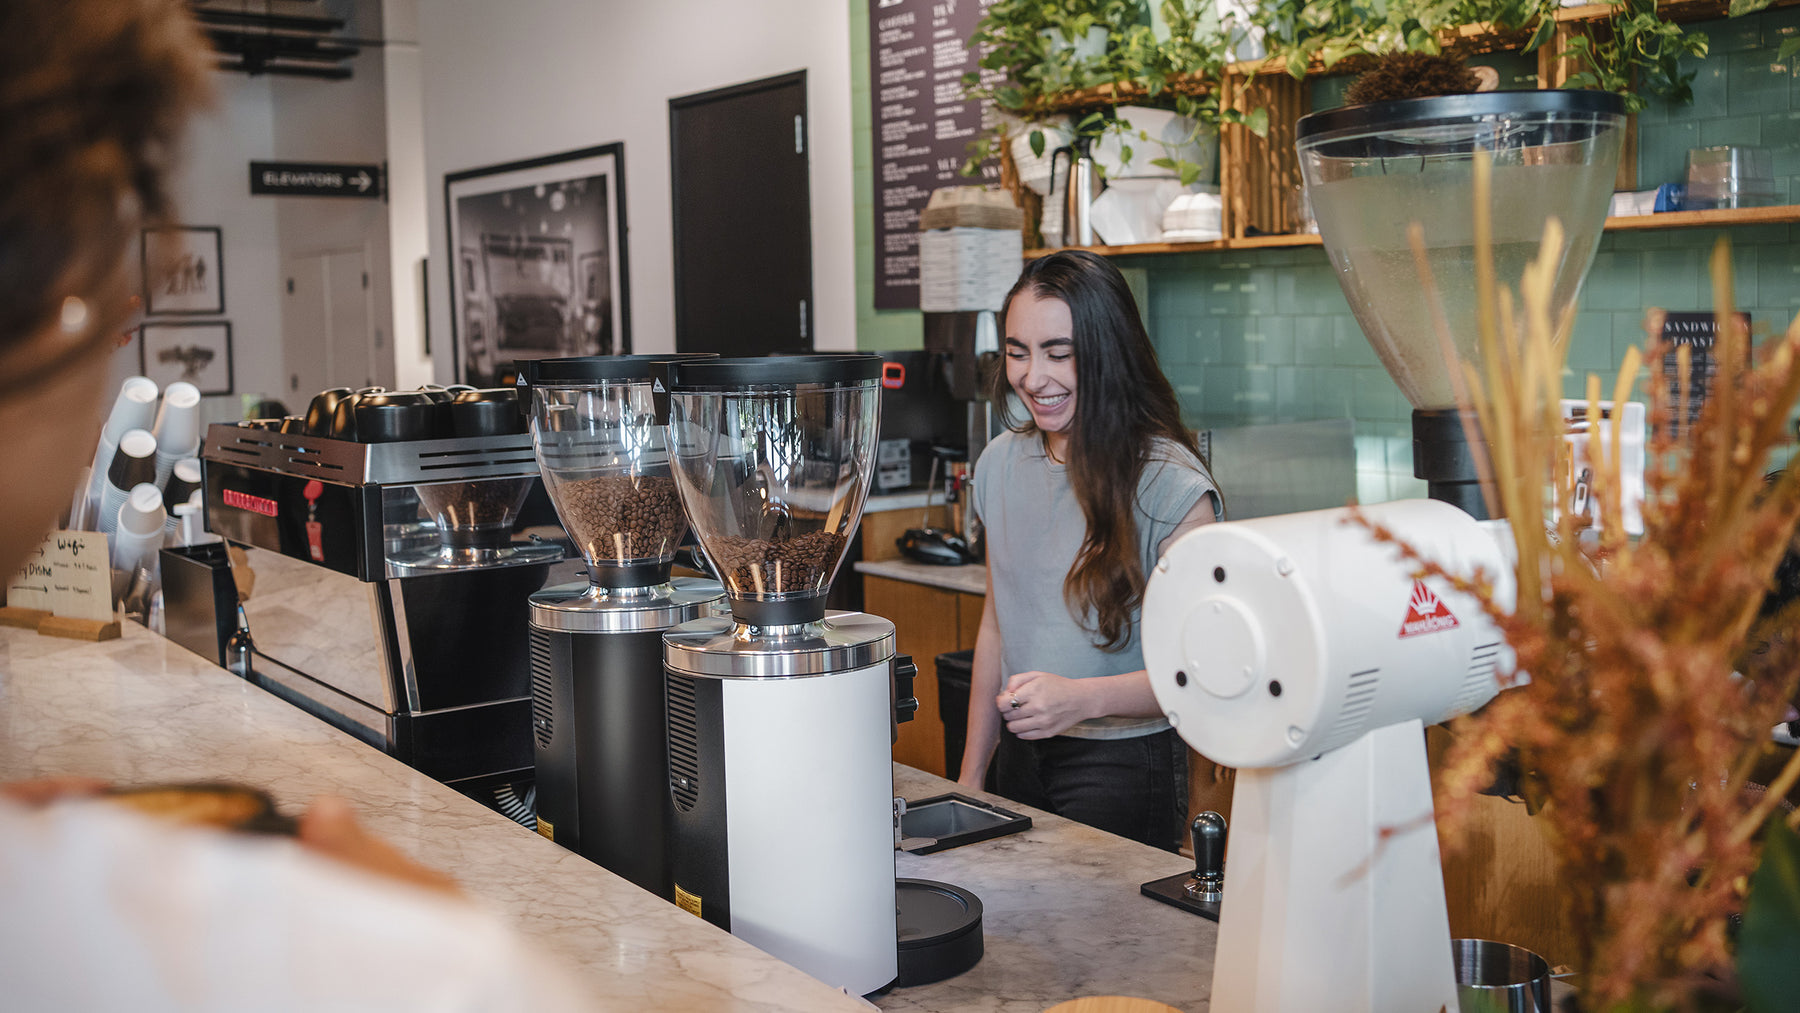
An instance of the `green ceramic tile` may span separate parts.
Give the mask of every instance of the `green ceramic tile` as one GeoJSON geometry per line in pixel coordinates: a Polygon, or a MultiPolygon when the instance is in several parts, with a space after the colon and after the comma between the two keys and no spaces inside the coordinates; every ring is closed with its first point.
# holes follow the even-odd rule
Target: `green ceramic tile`
{"type": "Polygon", "coordinates": [[[1259,266],[1244,273],[1238,284],[1239,291],[1244,297],[1247,312],[1253,315],[1271,314],[1276,312],[1276,273],[1274,269],[1264,266],[1259,266]]]}
{"type": "MultiPolygon", "coordinates": [[[[1692,28],[1702,31],[1707,37],[1709,45],[1708,63],[1724,54],[1733,54],[1761,48],[1763,43],[1763,25],[1761,19],[1756,17],[1737,17],[1709,22],[1703,26],[1696,25],[1692,28]]],[[[1734,78],[1732,86],[1737,87],[1738,82],[1734,78]]]]}
{"type": "Polygon", "coordinates": [[[1636,251],[1599,252],[1582,288],[1581,305],[1585,310],[1606,310],[1632,308],[1640,305],[1641,291],[1640,280],[1641,254],[1636,251]]]}
{"type": "Polygon", "coordinates": [[[1334,318],[1334,332],[1335,364],[1341,366],[1379,366],[1379,359],[1354,317],[1344,314],[1334,318]]]}
{"type": "MultiPolygon", "coordinates": [[[[1730,115],[1762,114],[1789,110],[1789,97],[1792,76],[1786,62],[1776,62],[1774,51],[1759,48],[1746,52],[1733,52],[1725,56],[1730,84],[1728,106],[1730,115]]],[[[1709,64],[1720,57],[1709,57],[1709,64]]]]}
{"type": "Polygon", "coordinates": [[[1314,394],[1314,404],[1321,417],[1356,417],[1351,403],[1355,387],[1356,370],[1340,367],[1320,368],[1315,371],[1314,394]]]}
{"type": "Polygon", "coordinates": [[[1351,401],[1355,416],[1360,419],[1383,420],[1392,420],[1400,417],[1405,403],[1392,380],[1383,369],[1377,366],[1364,368],[1357,371],[1351,401]]]}
{"type": "Polygon", "coordinates": [[[1670,232],[1657,230],[1633,230],[1609,234],[1608,238],[1613,248],[1620,251],[1642,251],[1667,248],[1670,243],[1670,232]]]}
{"type": "Polygon", "coordinates": [[[1242,317],[1233,317],[1222,320],[1222,332],[1218,343],[1220,351],[1217,362],[1230,366],[1244,366],[1255,360],[1245,337],[1246,319],[1242,317]]]}
{"type": "Polygon", "coordinates": [[[1700,145],[1704,147],[1727,145],[1757,146],[1761,144],[1762,116],[1754,115],[1732,116],[1702,121],[1700,125],[1700,145]]]}
{"type": "Polygon", "coordinates": [[[1294,318],[1295,361],[1310,365],[1325,365],[1335,362],[1334,334],[1336,321],[1330,316],[1309,315],[1294,318]]]}
{"type": "Polygon", "coordinates": [[[1642,282],[1646,301],[1673,310],[1693,308],[1697,303],[1706,275],[1705,260],[1700,250],[1692,248],[1673,248],[1662,250],[1651,250],[1644,253],[1642,282]]]}
{"type": "Polygon", "coordinates": [[[1259,364],[1283,366],[1292,365],[1297,363],[1295,319],[1291,317],[1269,315],[1251,319],[1246,334],[1246,340],[1253,352],[1253,360],[1259,364]]]}
{"type": "Polygon", "coordinates": [[[1312,78],[1310,83],[1311,99],[1311,109],[1317,111],[1339,107],[1345,104],[1344,94],[1353,79],[1352,75],[1332,75],[1312,78]]]}
{"type": "Polygon", "coordinates": [[[1800,259],[1796,259],[1793,249],[1771,248],[1764,254],[1759,256],[1758,271],[1758,300],[1761,305],[1785,310],[1790,313],[1800,305],[1800,259]]]}
{"type": "Polygon", "coordinates": [[[1616,366],[1612,345],[1612,318],[1610,313],[1594,311],[1578,313],[1567,359],[1570,366],[1578,370],[1601,370],[1616,366]]]}
{"type": "Polygon", "coordinates": [[[1759,279],[1758,264],[1760,257],[1759,246],[1733,245],[1732,252],[1734,303],[1739,306],[1753,306],[1759,303],[1759,279]]]}
{"type": "MultiPolygon", "coordinates": [[[[1771,224],[1769,225],[1741,226],[1734,227],[1722,233],[1728,237],[1734,247],[1752,246],[1785,245],[1790,242],[1790,228],[1784,224],[1771,224]]],[[[1710,235],[1704,244],[1710,249],[1710,235]]]]}
{"type": "Polygon", "coordinates": [[[1671,119],[1668,123],[1640,125],[1640,136],[1638,186],[1647,189],[1664,183],[1685,182],[1686,153],[1691,148],[1700,146],[1700,123],[1691,119],[1678,120],[1671,119]]]}
{"type": "Polygon", "coordinates": [[[1674,106],[1669,109],[1669,118],[1672,123],[1678,116],[1685,119],[1706,120],[1729,115],[1729,77],[1727,62],[1721,59],[1707,59],[1696,66],[1684,62],[1682,70],[1695,69],[1695,75],[1691,83],[1693,98],[1692,103],[1685,107],[1674,106]]]}

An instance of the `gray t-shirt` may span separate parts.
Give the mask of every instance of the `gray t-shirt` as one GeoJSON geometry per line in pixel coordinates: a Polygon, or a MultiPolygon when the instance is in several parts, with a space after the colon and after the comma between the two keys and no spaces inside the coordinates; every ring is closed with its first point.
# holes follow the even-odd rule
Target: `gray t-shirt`
{"type": "MultiPolygon", "coordinates": [[[[1052,463],[1038,434],[1024,435],[1008,431],[991,442],[978,457],[971,503],[985,526],[988,565],[1003,646],[1001,683],[1022,671],[1043,671],[1074,679],[1134,672],[1144,667],[1138,633],[1138,612],[1132,613],[1129,639],[1119,651],[1102,651],[1063,598],[1063,585],[1086,533],[1086,521],[1063,464],[1052,463]]],[[[1203,464],[1177,443],[1158,439],[1139,479],[1135,518],[1143,573],[1152,574],[1159,547],[1207,492],[1217,490],[1203,464]]],[[[1163,717],[1113,717],[1085,720],[1063,733],[1078,738],[1129,738],[1169,728],[1163,717]]]]}

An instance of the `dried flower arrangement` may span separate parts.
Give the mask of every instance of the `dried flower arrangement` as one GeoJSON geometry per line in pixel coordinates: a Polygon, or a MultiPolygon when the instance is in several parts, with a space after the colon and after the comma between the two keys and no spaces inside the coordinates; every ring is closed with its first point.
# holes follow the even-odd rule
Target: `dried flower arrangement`
{"type": "MultiPolygon", "coordinates": [[[[1537,807],[1563,871],[1566,912],[1581,941],[1578,986],[1583,1010],[1791,1009],[1800,959],[1800,851],[1781,802],[1800,777],[1800,753],[1789,759],[1762,792],[1750,782],[1753,769],[1769,765],[1771,736],[1800,680],[1800,637],[1794,608],[1761,618],[1758,610],[1800,518],[1800,467],[1765,483],[1766,462],[1785,444],[1788,419],[1800,397],[1800,319],[1753,354],[1733,312],[1729,253],[1722,241],[1710,264],[1717,308],[1720,371],[1699,418],[1685,433],[1673,425],[1689,396],[1688,351],[1660,345],[1661,311],[1647,315],[1647,352],[1627,354],[1611,397],[1626,402],[1647,360],[1651,436],[1641,539],[1629,538],[1621,525],[1620,420],[1596,421],[1589,450],[1600,523],[1551,504],[1572,487],[1560,399],[1572,312],[1552,320],[1550,290],[1562,244],[1554,221],[1515,298],[1493,275],[1486,165],[1477,165],[1476,220],[1482,371],[1462,363],[1463,401],[1475,412],[1492,451],[1482,483],[1512,527],[1517,547],[1517,607],[1497,608],[1482,575],[1460,581],[1404,545],[1404,534],[1370,527],[1421,566],[1480,596],[1530,678],[1451,726],[1455,741],[1439,774],[1439,821],[1445,843],[1455,848],[1476,794],[1492,782],[1496,763],[1516,749],[1526,797],[1537,807]]],[[[1588,376],[1586,419],[1601,420],[1599,379],[1588,376]]],[[[1415,251],[1430,285],[1416,231],[1415,251]]]]}

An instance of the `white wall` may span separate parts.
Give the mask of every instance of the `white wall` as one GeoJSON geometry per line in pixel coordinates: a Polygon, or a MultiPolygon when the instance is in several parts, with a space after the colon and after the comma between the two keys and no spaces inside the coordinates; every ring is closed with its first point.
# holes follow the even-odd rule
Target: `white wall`
{"type": "MultiPolygon", "coordinates": [[[[273,78],[274,159],[292,161],[380,165],[387,157],[384,50],[372,45],[348,62],[353,77],[343,81],[284,76],[273,78]]],[[[370,362],[379,364],[368,373],[324,377],[324,384],[360,386],[366,378],[384,386],[394,385],[388,205],[381,201],[353,197],[260,197],[277,208],[283,272],[298,257],[353,250],[363,251],[369,279],[370,362]]],[[[307,349],[324,347],[323,336],[286,334],[290,357],[307,349]]],[[[290,409],[297,411],[319,388],[295,390],[289,382],[280,389],[290,409]]],[[[271,289],[268,298],[278,306],[284,291],[271,289]]]]}
{"type": "Polygon", "coordinates": [[[618,141],[624,143],[633,350],[662,352],[674,348],[674,312],[668,116],[670,98],[805,69],[807,73],[816,348],[850,350],[855,348],[854,261],[848,7],[842,0],[761,0],[755,3],[684,0],[581,2],[570,0],[420,0],[418,26],[423,69],[425,166],[434,200],[430,221],[430,319],[436,377],[447,383],[452,370],[442,182],[446,173],[618,141]]]}
{"type": "MultiPolygon", "coordinates": [[[[248,194],[248,161],[269,157],[272,146],[271,89],[267,78],[248,78],[239,74],[217,74],[217,103],[213,111],[195,121],[186,140],[184,165],[171,186],[180,224],[221,227],[225,311],[221,318],[232,324],[234,397],[205,399],[203,409],[209,422],[241,418],[240,397],[245,393],[281,391],[281,333],[279,303],[272,296],[279,273],[279,247],[276,211],[271,202],[248,194]]],[[[117,355],[111,372],[120,380],[139,371],[135,342],[117,355]]]]}

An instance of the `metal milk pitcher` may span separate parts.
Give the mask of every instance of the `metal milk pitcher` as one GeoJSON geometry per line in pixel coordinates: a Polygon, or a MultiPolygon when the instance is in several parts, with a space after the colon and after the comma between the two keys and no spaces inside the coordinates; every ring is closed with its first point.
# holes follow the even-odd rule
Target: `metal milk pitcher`
{"type": "Polygon", "coordinates": [[[1092,206],[1101,189],[1100,177],[1090,153],[1089,141],[1085,138],[1054,150],[1051,157],[1051,192],[1056,193],[1056,165],[1058,157],[1068,154],[1063,195],[1062,242],[1064,246],[1095,246],[1095,238],[1092,220],[1092,206]]]}

